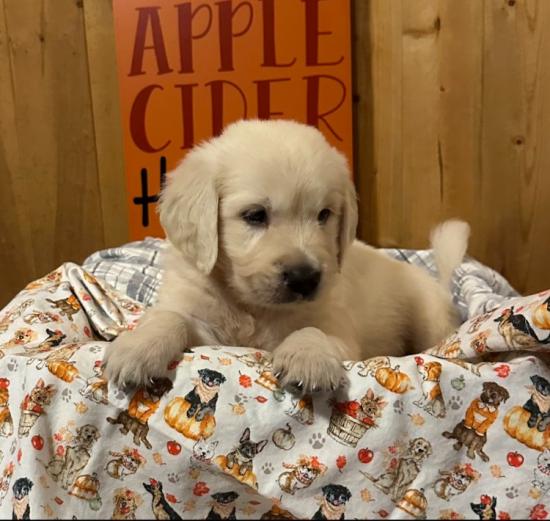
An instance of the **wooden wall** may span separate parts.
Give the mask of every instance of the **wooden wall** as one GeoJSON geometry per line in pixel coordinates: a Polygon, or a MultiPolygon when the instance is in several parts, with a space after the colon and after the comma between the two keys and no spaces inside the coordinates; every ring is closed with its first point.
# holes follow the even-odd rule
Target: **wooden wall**
{"type": "Polygon", "coordinates": [[[504,274],[520,291],[532,292],[550,287],[550,211],[550,145],[550,1],[543,0],[355,0],[355,68],[358,185],[361,201],[361,235],[377,245],[386,246],[425,247],[430,227],[444,217],[461,217],[471,223],[473,233],[470,253],[504,274]]]}
{"type": "Polygon", "coordinates": [[[110,0],[0,0],[0,307],[28,282],[68,260],[79,262],[95,250],[127,240],[118,99],[115,80],[114,43],[110,0]]]}
{"type": "MultiPolygon", "coordinates": [[[[506,275],[519,290],[529,292],[550,287],[550,213],[547,208],[550,197],[550,77],[550,0],[354,0],[355,107],[357,184],[361,200],[360,235],[375,245],[388,246],[425,247],[429,228],[442,218],[454,216],[469,220],[473,229],[471,253],[506,275]]],[[[114,52],[111,0],[0,0],[0,307],[26,283],[70,259],[79,262],[92,251],[127,241],[122,153],[114,52]]]]}

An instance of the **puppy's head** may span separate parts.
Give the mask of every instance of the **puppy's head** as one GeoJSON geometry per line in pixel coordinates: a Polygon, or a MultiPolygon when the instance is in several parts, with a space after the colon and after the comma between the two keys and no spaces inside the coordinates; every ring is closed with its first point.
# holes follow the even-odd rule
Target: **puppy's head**
{"type": "Polygon", "coordinates": [[[91,446],[96,441],[100,438],[101,434],[96,427],[90,424],[87,424],[77,429],[77,438],[79,442],[83,445],[87,447],[91,446]]]}
{"type": "Polygon", "coordinates": [[[331,504],[336,507],[340,506],[348,502],[352,495],[348,488],[342,485],[330,484],[322,487],[322,492],[327,501],[331,504]]]}
{"type": "Polygon", "coordinates": [[[410,441],[408,451],[417,459],[423,459],[428,457],[432,454],[432,450],[431,443],[427,440],[421,437],[419,437],[410,441]]]}
{"type": "Polygon", "coordinates": [[[489,405],[497,407],[503,402],[509,399],[509,394],[507,390],[498,384],[494,382],[484,382],[482,388],[482,392],[480,396],[481,401],[489,405]]]}
{"type": "Polygon", "coordinates": [[[342,261],[346,249],[355,236],[357,213],[355,194],[345,157],[329,145],[320,132],[312,127],[289,121],[268,121],[248,120],[230,125],[222,135],[196,148],[188,154],[180,166],[171,174],[160,201],[160,218],[169,239],[182,253],[185,259],[207,275],[216,270],[241,302],[250,305],[268,307],[314,299],[327,287],[342,261]]]}

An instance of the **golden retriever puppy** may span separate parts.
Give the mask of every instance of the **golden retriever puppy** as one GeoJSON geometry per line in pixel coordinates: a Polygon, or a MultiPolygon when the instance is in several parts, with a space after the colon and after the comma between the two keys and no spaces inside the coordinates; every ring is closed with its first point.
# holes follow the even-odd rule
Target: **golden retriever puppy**
{"type": "Polygon", "coordinates": [[[121,333],[106,352],[106,374],[117,383],[142,384],[152,377],[165,377],[170,360],[179,358],[185,348],[203,345],[251,346],[273,352],[273,368],[282,385],[295,384],[307,391],[335,389],[344,373],[341,361],[364,359],[377,355],[399,355],[433,346],[458,326],[449,289],[452,271],[465,255],[469,230],[467,224],[452,220],[438,227],[431,238],[441,279],[437,281],[419,268],[397,261],[355,239],[357,220],[356,196],[345,157],[330,145],[317,129],[293,121],[239,121],[227,127],[223,134],[193,149],[170,175],[160,201],[160,218],[170,244],[165,254],[164,277],[156,305],[147,311],[135,331],[121,333]]]}

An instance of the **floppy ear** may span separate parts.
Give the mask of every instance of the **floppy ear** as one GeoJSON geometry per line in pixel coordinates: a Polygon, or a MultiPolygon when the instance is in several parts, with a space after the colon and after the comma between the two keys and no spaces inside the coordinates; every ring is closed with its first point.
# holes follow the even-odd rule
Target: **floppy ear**
{"type": "Polygon", "coordinates": [[[169,240],[183,254],[186,259],[197,267],[202,273],[209,274],[212,270],[216,262],[218,251],[218,196],[216,184],[216,172],[213,146],[209,142],[189,152],[181,164],[169,174],[167,183],[161,194],[159,205],[160,220],[169,240]]]}
{"type": "Polygon", "coordinates": [[[341,266],[344,255],[347,249],[355,239],[358,220],[358,210],[356,194],[354,186],[349,176],[349,173],[346,168],[347,178],[345,182],[344,196],[342,205],[339,225],[338,242],[338,264],[341,266]]]}

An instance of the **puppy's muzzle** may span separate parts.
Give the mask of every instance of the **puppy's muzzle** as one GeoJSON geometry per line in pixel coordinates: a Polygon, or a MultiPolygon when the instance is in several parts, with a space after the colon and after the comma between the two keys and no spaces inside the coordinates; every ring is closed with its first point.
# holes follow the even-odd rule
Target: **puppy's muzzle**
{"type": "Polygon", "coordinates": [[[310,300],[315,296],[321,280],[321,271],[307,264],[303,264],[286,268],[281,275],[284,286],[295,296],[310,300]]]}

